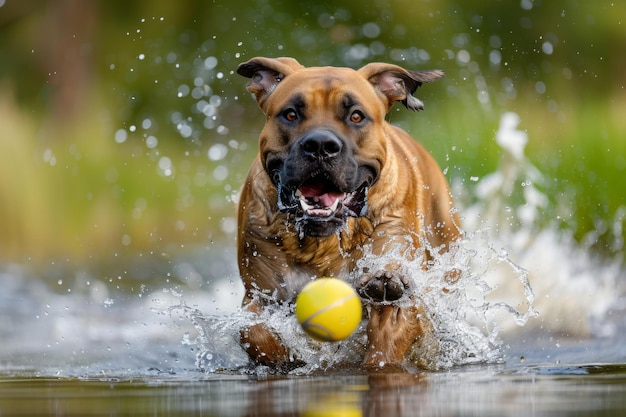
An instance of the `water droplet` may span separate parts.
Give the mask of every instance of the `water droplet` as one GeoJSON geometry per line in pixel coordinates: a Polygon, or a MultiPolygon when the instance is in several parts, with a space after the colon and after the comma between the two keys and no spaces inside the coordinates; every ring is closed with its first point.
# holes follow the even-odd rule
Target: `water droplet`
{"type": "Polygon", "coordinates": [[[217,58],[212,56],[208,57],[204,60],[204,65],[206,69],[211,70],[213,69],[217,66],[218,62],[217,58]]]}
{"type": "Polygon", "coordinates": [[[164,156],[159,159],[158,166],[159,170],[161,174],[167,176],[171,176],[173,172],[172,170],[173,168],[171,159],[168,157],[164,156]]]}
{"type": "Polygon", "coordinates": [[[364,25],[362,29],[363,35],[369,38],[375,38],[379,36],[381,32],[379,25],[373,22],[369,22],[364,25]]]}
{"type": "Polygon", "coordinates": [[[158,139],[154,136],[151,135],[146,138],[146,146],[150,149],[157,147],[158,143],[158,139]]]}
{"type": "Polygon", "coordinates": [[[224,165],[219,165],[214,169],[213,173],[213,177],[218,181],[224,181],[228,176],[228,168],[224,165]]]}
{"type": "Polygon", "coordinates": [[[208,152],[208,156],[209,160],[214,161],[218,161],[222,160],[226,157],[228,153],[228,149],[224,144],[218,143],[210,147],[208,152]]]}

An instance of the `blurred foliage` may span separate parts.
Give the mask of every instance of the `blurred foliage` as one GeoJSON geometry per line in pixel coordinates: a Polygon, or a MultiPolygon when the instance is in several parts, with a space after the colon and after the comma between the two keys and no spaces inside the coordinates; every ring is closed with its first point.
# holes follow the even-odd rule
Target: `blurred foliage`
{"type": "Polygon", "coordinates": [[[502,112],[517,111],[530,138],[529,155],[548,179],[542,186],[553,197],[554,208],[546,213],[545,223],[554,221],[594,247],[609,254],[623,251],[615,242],[625,235],[618,215],[626,205],[622,182],[626,168],[626,72],[626,3],[613,1],[514,1],[402,0],[289,2],[285,1],[173,1],[0,0],[0,254],[6,260],[27,261],[61,259],[84,262],[139,253],[163,253],[189,245],[210,245],[212,241],[234,240],[234,199],[256,148],[255,139],[264,118],[245,90],[246,81],[233,73],[238,63],[255,56],[293,56],[306,65],[337,65],[357,67],[371,61],[388,61],[413,69],[442,68],[448,73],[444,80],[417,91],[426,104],[426,112],[416,115],[394,108],[389,119],[410,131],[430,149],[449,175],[472,187],[471,177],[480,177],[496,169],[501,153],[492,139],[502,112]]]}

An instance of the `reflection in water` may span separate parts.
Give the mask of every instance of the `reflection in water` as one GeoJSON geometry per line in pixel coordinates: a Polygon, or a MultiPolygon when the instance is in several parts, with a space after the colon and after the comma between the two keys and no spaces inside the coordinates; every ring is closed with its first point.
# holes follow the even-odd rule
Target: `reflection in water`
{"type": "Polygon", "coordinates": [[[310,404],[307,405],[301,415],[308,417],[330,417],[334,416],[355,417],[359,417],[363,416],[359,402],[359,397],[357,393],[336,393],[322,396],[310,404]]]}
{"type": "Polygon", "coordinates": [[[623,366],[596,366],[529,368],[513,372],[491,367],[481,366],[441,373],[346,375],[339,373],[315,377],[260,379],[224,374],[204,379],[198,372],[182,372],[176,375],[154,373],[137,378],[63,379],[0,376],[0,414],[5,415],[139,415],[298,416],[392,416],[396,417],[422,415],[502,415],[537,416],[561,414],[621,416],[626,407],[626,377],[623,366]]]}

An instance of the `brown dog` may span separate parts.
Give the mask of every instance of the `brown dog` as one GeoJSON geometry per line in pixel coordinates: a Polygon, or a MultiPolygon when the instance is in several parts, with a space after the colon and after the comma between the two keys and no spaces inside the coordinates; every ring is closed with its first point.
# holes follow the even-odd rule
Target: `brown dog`
{"type": "MultiPolygon", "coordinates": [[[[392,245],[399,245],[410,259],[421,247],[426,248],[426,261],[437,251],[445,250],[460,235],[458,218],[454,212],[446,180],[432,157],[405,132],[385,122],[385,115],[398,100],[411,110],[423,109],[423,103],[411,95],[424,82],[431,82],[443,76],[441,71],[413,72],[391,64],[371,63],[358,70],[330,67],[304,67],[292,58],[258,58],[241,64],[236,72],[251,79],[247,86],[266,115],[266,122],[259,139],[259,154],[253,163],[241,192],[238,217],[238,253],[240,273],[245,287],[244,310],[259,313],[270,303],[292,302],[302,287],[312,279],[325,276],[338,277],[352,283],[366,303],[367,333],[368,342],[363,364],[370,366],[385,364],[400,365],[411,349],[431,328],[421,306],[398,301],[409,291],[410,280],[398,272],[398,265],[390,264],[379,270],[356,269],[356,264],[364,255],[364,248],[378,256],[392,245]]],[[[251,358],[258,363],[281,366],[296,361],[274,331],[262,323],[241,330],[241,342],[251,358]]]]}

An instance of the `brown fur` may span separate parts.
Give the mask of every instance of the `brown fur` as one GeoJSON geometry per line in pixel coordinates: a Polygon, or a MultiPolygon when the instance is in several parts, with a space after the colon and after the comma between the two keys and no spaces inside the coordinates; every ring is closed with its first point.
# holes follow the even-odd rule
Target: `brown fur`
{"type": "MultiPolygon", "coordinates": [[[[292,302],[299,291],[309,280],[325,276],[333,276],[353,282],[368,304],[367,347],[364,365],[376,366],[380,363],[400,365],[413,344],[431,329],[420,306],[406,307],[394,302],[408,286],[406,278],[398,274],[394,265],[388,265],[386,270],[365,272],[361,277],[351,277],[357,262],[363,255],[363,245],[370,245],[373,255],[382,254],[392,241],[402,245],[410,258],[419,249],[420,239],[407,240],[408,235],[427,239],[431,247],[443,250],[460,235],[458,218],[454,213],[446,180],[433,158],[404,131],[386,122],[385,115],[397,100],[412,110],[421,110],[422,103],[411,95],[422,82],[433,81],[443,75],[440,71],[412,72],[390,64],[370,64],[357,71],[345,68],[305,68],[291,58],[256,58],[240,65],[238,72],[251,79],[247,87],[256,98],[267,119],[259,138],[259,155],[253,162],[241,193],[238,217],[238,253],[240,272],[245,288],[243,305],[246,310],[258,313],[269,303],[292,302]],[[319,222],[320,229],[310,235],[306,228],[298,228],[294,215],[278,209],[277,171],[272,171],[272,161],[283,161],[291,155],[303,136],[316,131],[331,131],[343,143],[342,154],[346,161],[336,165],[367,165],[375,177],[367,194],[367,210],[360,216],[349,216],[336,232],[326,231],[326,223],[319,222]],[[303,102],[303,112],[294,123],[287,122],[281,112],[294,101],[303,102]],[[365,113],[367,121],[352,125],[343,113],[355,109],[365,113]]],[[[265,325],[260,324],[241,330],[241,342],[252,359],[260,363],[282,366],[294,360],[276,333],[265,325]]],[[[345,173],[333,171],[339,188],[345,173]]]]}

